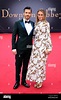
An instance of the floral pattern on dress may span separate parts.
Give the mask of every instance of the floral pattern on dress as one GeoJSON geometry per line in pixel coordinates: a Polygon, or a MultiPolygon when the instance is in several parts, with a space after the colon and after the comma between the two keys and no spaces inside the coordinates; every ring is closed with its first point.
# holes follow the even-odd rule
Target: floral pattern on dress
{"type": "Polygon", "coordinates": [[[45,54],[45,50],[52,51],[52,44],[50,32],[50,26],[49,22],[45,21],[43,22],[38,22],[36,26],[35,24],[34,34],[35,36],[34,40],[31,54],[29,62],[28,69],[26,77],[26,80],[34,81],[39,83],[44,81],[45,79],[46,81],[46,64],[48,56],[48,55],[45,54]]]}

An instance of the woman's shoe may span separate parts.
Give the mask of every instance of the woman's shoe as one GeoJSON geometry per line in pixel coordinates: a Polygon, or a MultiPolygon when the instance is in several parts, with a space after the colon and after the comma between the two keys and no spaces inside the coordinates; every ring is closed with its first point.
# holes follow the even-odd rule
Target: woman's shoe
{"type": "Polygon", "coordinates": [[[42,83],[37,83],[33,86],[36,88],[41,88],[42,87],[42,83]]]}
{"type": "Polygon", "coordinates": [[[39,83],[37,86],[37,88],[41,88],[42,87],[42,83],[39,83]]]}
{"type": "Polygon", "coordinates": [[[37,84],[35,84],[34,86],[36,89],[37,85],[37,84]]]}

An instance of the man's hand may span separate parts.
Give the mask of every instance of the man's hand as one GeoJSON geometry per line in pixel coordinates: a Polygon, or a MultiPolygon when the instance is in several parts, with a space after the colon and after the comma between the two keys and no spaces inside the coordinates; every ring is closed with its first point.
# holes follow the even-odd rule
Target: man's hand
{"type": "Polygon", "coordinates": [[[16,49],[13,49],[12,51],[15,56],[17,53],[16,49]]]}

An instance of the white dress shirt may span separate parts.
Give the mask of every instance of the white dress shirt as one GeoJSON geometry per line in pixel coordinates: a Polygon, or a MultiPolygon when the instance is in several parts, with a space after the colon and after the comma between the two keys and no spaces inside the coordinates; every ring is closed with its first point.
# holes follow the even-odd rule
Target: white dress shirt
{"type": "MultiPolygon", "coordinates": [[[[28,34],[29,35],[32,29],[32,27],[31,23],[25,23],[25,19],[23,19],[26,30],[28,34]]],[[[28,19],[27,21],[29,21],[28,19]]]]}

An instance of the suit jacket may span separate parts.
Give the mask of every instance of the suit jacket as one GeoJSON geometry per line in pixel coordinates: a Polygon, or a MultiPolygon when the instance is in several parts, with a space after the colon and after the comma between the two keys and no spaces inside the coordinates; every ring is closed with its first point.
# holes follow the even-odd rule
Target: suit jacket
{"type": "Polygon", "coordinates": [[[32,36],[33,36],[33,30],[34,30],[34,22],[33,21],[30,21],[31,25],[32,25],[32,30],[31,30],[30,35],[28,35],[27,31],[26,32],[25,25],[24,25],[23,19],[16,22],[15,21],[14,28],[13,28],[13,33],[12,33],[12,49],[17,49],[17,53],[19,53],[20,54],[23,50],[31,49],[31,45],[32,45],[32,36]],[[28,47],[27,47],[28,46],[28,47]],[[30,46],[30,47],[29,46],[30,46]],[[29,47],[29,48],[28,47],[29,47]]]}

